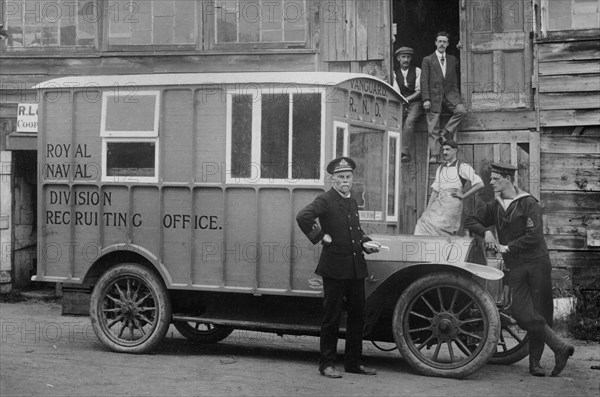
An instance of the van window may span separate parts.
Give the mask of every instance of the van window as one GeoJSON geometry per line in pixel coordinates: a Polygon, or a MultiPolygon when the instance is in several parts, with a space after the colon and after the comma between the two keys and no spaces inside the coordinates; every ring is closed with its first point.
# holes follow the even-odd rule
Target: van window
{"type": "Polygon", "coordinates": [[[128,93],[118,92],[104,92],[102,100],[101,133],[102,141],[102,180],[113,182],[158,182],[158,140],[160,95],[159,91],[134,91],[128,93]]]}
{"type": "Polygon", "coordinates": [[[351,127],[349,138],[349,156],[355,160],[357,165],[354,175],[354,180],[352,188],[352,193],[358,202],[359,212],[361,220],[372,220],[379,221],[384,220],[383,204],[384,202],[384,193],[386,189],[386,184],[383,179],[383,168],[385,163],[384,140],[384,131],[376,130],[365,128],[351,127]]]}
{"type": "Polygon", "coordinates": [[[293,93],[271,90],[250,94],[228,93],[228,102],[227,163],[229,171],[227,182],[234,183],[269,182],[280,183],[293,183],[299,180],[308,183],[319,183],[322,179],[321,157],[322,153],[322,94],[297,90],[293,93]]]}

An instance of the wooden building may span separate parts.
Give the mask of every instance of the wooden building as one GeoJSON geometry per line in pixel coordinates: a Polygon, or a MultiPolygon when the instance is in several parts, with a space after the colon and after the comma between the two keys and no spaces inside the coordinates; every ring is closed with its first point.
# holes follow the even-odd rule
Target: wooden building
{"type": "MultiPolygon", "coordinates": [[[[469,113],[459,138],[462,159],[473,164],[487,183],[486,167],[492,160],[519,164],[519,183],[541,200],[557,282],[600,288],[600,90],[598,0],[299,0],[157,0],[151,1],[109,0],[1,0],[0,51],[0,117],[2,174],[0,216],[0,239],[3,247],[0,268],[0,289],[27,284],[36,258],[35,188],[37,172],[35,163],[37,134],[19,126],[19,108],[26,114],[39,99],[31,88],[36,83],[60,76],[176,72],[314,71],[363,72],[391,82],[394,65],[393,50],[402,44],[415,47],[415,64],[434,50],[435,32],[446,29],[453,36],[450,51],[461,57],[462,94],[469,113]]],[[[425,126],[423,121],[411,139],[413,161],[403,165],[401,204],[403,211],[398,222],[387,226],[401,233],[411,233],[426,201],[428,179],[425,155],[425,126]]],[[[489,186],[467,204],[465,211],[472,211],[479,202],[493,197],[489,186]]]]}

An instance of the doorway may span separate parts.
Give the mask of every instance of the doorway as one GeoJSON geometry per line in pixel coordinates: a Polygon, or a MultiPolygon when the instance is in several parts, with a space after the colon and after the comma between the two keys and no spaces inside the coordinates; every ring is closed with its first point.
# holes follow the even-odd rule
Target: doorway
{"type": "MultiPolygon", "coordinates": [[[[460,11],[459,0],[448,0],[444,1],[434,0],[393,0],[393,21],[396,25],[396,33],[393,51],[403,46],[408,46],[414,49],[414,53],[412,63],[420,68],[422,58],[432,53],[435,49],[434,43],[436,32],[445,31],[451,35],[451,42],[447,52],[459,58],[460,52],[456,45],[460,39],[460,11]]],[[[399,67],[397,61],[394,56],[394,70],[399,67]]]]}

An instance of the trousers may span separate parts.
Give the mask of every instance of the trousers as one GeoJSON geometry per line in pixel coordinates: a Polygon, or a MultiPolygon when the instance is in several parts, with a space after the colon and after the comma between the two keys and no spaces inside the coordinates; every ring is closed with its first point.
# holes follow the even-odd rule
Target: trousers
{"type": "Polygon", "coordinates": [[[509,270],[509,282],[512,292],[512,314],[520,327],[528,332],[530,342],[529,347],[530,357],[539,361],[542,355],[547,336],[552,337],[548,331],[552,325],[553,319],[553,308],[551,274],[551,263],[547,256],[534,263],[522,264],[509,270]]]}
{"type": "MultiPolygon", "coordinates": [[[[453,114],[443,129],[452,134],[452,139],[457,141],[457,132],[459,127],[467,113],[463,104],[452,105],[445,97],[442,102],[442,108],[446,108],[453,114]]],[[[440,138],[439,125],[439,118],[441,113],[430,111],[426,113],[426,117],[428,129],[428,142],[430,153],[433,155],[439,153],[441,146],[438,140],[440,138]]]]}
{"type": "Polygon", "coordinates": [[[344,364],[345,368],[356,368],[361,365],[362,351],[362,342],[365,314],[365,300],[364,279],[336,279],[324,277],[323,282],[324,293],[323,304],[323,313],[320,336],[320,356],[319,371],[336,364],[338,335],[341,316],[345,305],[347,310],[347,316],[345,350],[344,364]]]}

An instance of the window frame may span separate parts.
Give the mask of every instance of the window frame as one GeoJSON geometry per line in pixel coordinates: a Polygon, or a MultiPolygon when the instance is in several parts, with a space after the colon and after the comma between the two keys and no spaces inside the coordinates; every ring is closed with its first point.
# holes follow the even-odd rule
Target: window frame
{"type": "Polygon", "coordinates": [[[101,133],[101,137],[129,137],[133,138],[140,137],[158,137],[160,114],[160,91],[156,90],[151,90],[135,91],[130,95],[119,92],[103,92],[102,100],[101,121],[100,131],[101,133]],[[154,115],[154,126],[153,130],[144,130],[130,131],[126,130],[120,131],[106,131],[107,113],[107,105],[109,98],[119,97],[121,101],[126,102],[128,98],[138,96],[155,96],[154,115]]]}
{"type": "Polygon", "coordinates": [[[334,133],[332,158],[338,158],[337,137],[338,131],[340,128],[343,132],[342,146],[342,156],[348,156],[349,142],[349,127],[348,123],[335,120],[333,128],[334,133]]]}
{"type": "MultiPolygon", "coordinates": [[[[194,42],[187,44],[150,44],[144,45],[110,44],[110,36],[111,2],[103,0],[95,0],[103,2],[103,13],[107,17],[103,18],[102,29],[103,50],[108,52],[115,51],[143,52],[154,51],[196,51],[201,49],[202,38],[200,33],[203,31],[202,26],[202,18],[203,0],[192,0],[195,4],[195,18],[196,22],[194,32],[194,42]]],[[[135,0],[131,0],[134,4],[135,0]]]]}
{"type": "Polygon", "coordinates": [[[387,149],[386,184],[385,207],[385,219],[389,222],[398,222],[399,218],[399,207],[400,185],[401,161],[400,163],[401,153],[401,136],[400,132],[391,131],[387,131],[387,149]],[[391,215],[388,215],[388,209],[390,189],[390,181],[389,177],[390,173],[390,144],[391,140],[396,140],[395,153],[395,174],[394,205],[395,212],[391,215]]]}
{"type": "Polygon", "coordinates": [[[104,182],[127,183],[131,183],[135,182],[140,183],[157,183],[159,175],[159,141],[158,137],[154,138],[137,138],[115,137],[103,137],[101,147],[102,170],[101,181],[104,182]],[[120,175],[119,176],[107,175],[107,166],[108,154],[107,149],[108,143],[142,143],[147,142],[155,144],[155,149],[154,158],[155,164],[154,171],[155,171],[153,176],[120,175]]]}
{"type": "MultiPolygon", "coordinates": [[[[206,48],[214,50],[233,51],[242,50],[246,51],[251,50],[297,49],[310,49],[311,43],[311,19],[308,15],[311,13],[310,0],[302,0],[304,5],[305,36],[303,41],[284,41],[254,42],[233,42],[221,43],[217,42],[218,38],[217,33],[218,26],[217,21],[218,15],[215,4],[222,0],[214,0],[202,8],[202,13],[207,17],[203,19],[204,23],[203,33],[206,48]]],[[[263,30],[259,29],[259,34],[263,30]]],[[[258,1],[265,1],[263,0],[255,0],[258,1]]]]}
{"type": "MultiPolygon", "coordinates": [[[[51,54],[55,53],[66,54],[70,54],[74,53],[81,54],[95,53],[99,51],[101,47],[101,26],[104,22],[99,22],[100,17],[96,16],[94,23],[94,33],[93,44],[89,45],[51,46],[28,47],[24,46],[20,47],[9,46],[8,40],[3,40],[0,47],[8,53],[15,53],[26,52],[34,54],[51,54]]],[[[0,11],[4,11],[0,17],[0,21],[2,21],[3,29],[8,30],[10,26],[6,13],[7,4],[11,0],[0,0],[0,11]]],[[[105,0],[88,0],[94,3],[94,8],[99,12],[103,12],[105,0]]],[[[23,29],[23,41],[25,36],[25,21],[21,21],[21,26],[23,29]]],[[[73,1],[61,0],[66,3],[71,4],[78,3],[73,1]]],[[[16,0],[22,5],[24,0],[16,0]]],[[[60,26],[58,35],[60,36],[60,26]]]]}
{"type": "MultiPolygon", "coordinates": [[[[543,38],[563,37],[565,35],[580,37],[597,37],[600,32],[600,26],[596,27],[586,27],[578,29],[573,26],[573,18],[571,13],[571,27],[568,29],[558,29],[550,30],[550,23],[549,4],[551,4],[552,0],[541,0],[541,11],[540,32],[543,38]]],[[[573,12],[575,0],[569,0],[571,5],[571,11],[573,12]]]]}
{"type": "MultiPolygon", "coordinates": [[[[380,129],[384,143],[382,158],[385,162],[382,166],[382,170],[384,183],[384,188],[382,185],[382,219],[361,219],[361,221],[368,222],[398,222],[400,210],[399,209],[400,184],[401,164],[400,158],[401,152],[401,136],[400,132],[380,129]],[[390,170],[389,166],[390,146],[390,141],[396,139],[395,176],[395,181],[396,187],[394,195],[394,203],[395,213],[392,215],[388,215],[388,200],[390,189],[389,178],[390,170]]],[[[333,125],[334,137],[333,135],[332,154],[333,158],[337,157],[338,150],[337,145],[337,137],[338,129],[342,129],[344,134],[343,143],[344,147],[342,151],[342,156],[348,156],[350,142],[349,138],[350,134],[349,130],[350,124],[338,120],[334,120],[333,125]]],[[[371,125],[367,128],[373,128],[371,125]]],[[[367,212],[372,210],[366,210],[367,212]]]]}
{"type": "Polygon", "coordinates": [[[246,89],[227,89],[226,94],[226,143],[225,147],[226,153],[225,159],[226,171],[225,184],[246,184],[251,183],[293,185],[297,184],[316,186],[323,185],[325,180],[324,161],[325,142],[326,108],[323,100],[326,96],[326,89],[313,87],[295,87],[291,89],[283,87],[263,87],[251,92],[246,89]],[[258,174],[261,170],[262,112],[262,94],[278,94],[287,93],[289,97],[288,144],[288,164],[293,164],[293,94],[321,94],[320,106],[321,110],[319,155],[320,172],[319,179],[293,179],[292,167],[288,167],[288,175],[287,179],[273,178],[263,178],[258,174]],[[232,153],[233,95],[252,95],[251,152],[250,166],[251,172],[250,177],[242,177],[232,176],[232,153]]]}
{"type": "Polygon", "coordinates": [[[140,91],[134,91],[134,95],[155,96],[154,113],[154,128],[150,130],[126,131],[106,131],[106,126],[108,114],[108,108],[107,103],[110,98],[119,97],[121,101],[126,101],[129,96],[119,92],[103,92],[102,97],[101,120],[100,125],[102,173],[101,178],[101,182],[114,182],[125,183],[129,182],[152,183],[157,183],[159,176],[159,154],[160,150],[159,141],[160,114],[161,98],[161,91],[155,90],[144,90],[140,91]],[[154,155],[155,167],[155,171],[153,176],[134,176],[130,175],[116,176],[107,175],[107,166],[108,154],[107,147],[109,142],[126,143],[136,143],[151,142],[155,144],[155,151],[154,155]]]}

